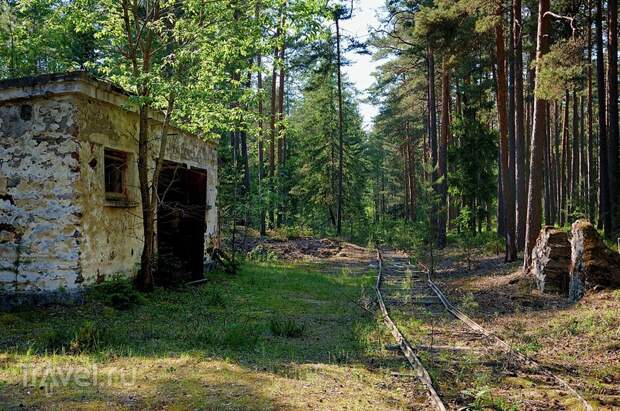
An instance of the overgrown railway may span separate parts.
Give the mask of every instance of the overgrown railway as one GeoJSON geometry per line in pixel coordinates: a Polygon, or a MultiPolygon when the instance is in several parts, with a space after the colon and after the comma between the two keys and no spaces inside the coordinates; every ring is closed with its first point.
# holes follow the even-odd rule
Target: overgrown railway
{"type": "Polygon", "coordinates": [[[528,357],[516,351],[508,344],[475,322],[449,301],[438,286],[432,281],[427,269],[421,265],[417,267],[411,264],[408,256],[394,252],[376,252],[379,265],[376,283],[376,293],[385,323],[396,340],[400,349],[414,369],[419,380],[427,389],[430,402],[429,407],[441,410],[475,406],[503,409],[515,403],[521,409],[550,410],[575,409],[592,410],[591,406],[566,381],[528,357]]]}

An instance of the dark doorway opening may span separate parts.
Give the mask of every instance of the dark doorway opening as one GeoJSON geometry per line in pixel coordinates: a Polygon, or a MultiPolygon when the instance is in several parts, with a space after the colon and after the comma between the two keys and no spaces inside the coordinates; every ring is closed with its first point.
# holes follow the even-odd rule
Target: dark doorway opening
{"type": "Polygon", "coordinates": [[[183,282],[203,278],[204,244],[206,225],[207,171],[201,169],[189,168],[177,163],[166,161],[163,166],[158,184],[158,193],[160,200],[158,208],[157,227],[158,253],[158,269],[156,283],[160,285],[178,285],[183,282]]]}

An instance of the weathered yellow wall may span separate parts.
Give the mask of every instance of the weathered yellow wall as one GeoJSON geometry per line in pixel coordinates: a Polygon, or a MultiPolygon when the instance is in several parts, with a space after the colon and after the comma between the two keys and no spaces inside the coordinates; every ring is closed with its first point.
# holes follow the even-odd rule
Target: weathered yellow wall
{"type": "Polygon", "coordinates": [[[79,145],[75,137],[77,130],[75,122],[76,108],[69,97],[59,97],[54,99],[37,99],[0,106],[0,178],[3,182],[0,193],[0,287],[9,292],[36,291],[75,287],[80,280],[79,258],[81,236],[80,219],[81,211],[77,202],[76,184],[79,179],[80,164],[75,154],[79,145]],[[32,117],[28,120],[21,117],[22,107],[26,105],[32,107],[32,117]]]}
{"type": "MultiPolygon", "coordinates": [[[[142,246],[142,224],[137,165],[137,115],[124,109],[125,96],[90,80],[54,85],[56,93],[24,100],[0,101],[0,290],[7,292],[36,292],[62,289],[73,290],[112,274],[133,275],[138,268],[142,246]],[[105,201],[104,174],[104,151],[106,147],[129,152],[129,198],[134,204],[130,207],[113,207],[105,201]],[[20,118],[20,107],[24,104],[32,105],[32,120],[26,121],[20,118]]],[[[214,146],[171,128],[166,159],[190,166],[206,169],[208,178],[205,247],[217,233],[217,153],[214,146]]],[[[152,120],[151,136],[159,136],[160,122],[152,120]]],[[[155,165],[153,156],[149,165],[155,165]]]]}
{"type": "MultiPolygon", "coordinates": [[[[78,196],[83,213],[82,224],[84,233],[81,260],[82,270],[86,283],[94,282],[98,277],[119,273],[134,274],[139,267],[142,244],[142,224],[137,164],[137,144],[138,118],[136,114],[128,112],[117,106],[77,95],[75,104],[79,107],[77,121],[79,127],[81,176],[77,189],[81,194],[78,196]],[[134,206],[129,208],[109,207],[105,201],[103,159],[105,147],[130,153],[128,176],[130,192],[129,199],[134,202],[134,206]]],[[[217,217],[215,206],[217,178],[217,155],[211,147],[193,136],[189,136],[176,129],[169,130],[168,148],[164,157],[168,160],[205,169],[208,174],[208,204],[213,206],[207,216],[207,239],[216,233],[217,217]]],[[[159,136],[161,131],[159,124],[154,122],[150,130],[150,137],[159,136]]],[[[152,170],[155,159],[155,150],[153,150],[150,165],[152,170]]]]}

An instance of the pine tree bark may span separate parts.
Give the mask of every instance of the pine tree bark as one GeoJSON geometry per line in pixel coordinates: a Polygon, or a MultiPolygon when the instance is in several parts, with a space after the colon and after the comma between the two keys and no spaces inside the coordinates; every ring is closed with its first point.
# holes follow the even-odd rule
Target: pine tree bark
{"type": "Polygon", "coordinates": [[[588,0],[588,20],[587,41],[588,45],[587,80],[587,100],[588,132],[587,145],[587,197],[586,199],[589,219],[594,225],[596,221],[596,194],[595,189],[596,185],[595,181],[596,175],[594,160],[594,144],[593,121],[593,93],[592,70],[592,0],[588,0]]]}
{"type": "Polygon", "coordinates": [[[562,143],[562,154],[559,186],[561,191],[560,204],[560,217],[559,221],[561,227],[565,225],[567,217],[567,198],[570,185],[568,178],[569,150],[569,118],[570,96],[568,90],[565,90],[565,101],[563,114],[562,143]]]}
{"type": "MultiPolygon", "coordinates": [[[[553,183],[552,153],[550,143],[551,130],[549,126],[549,122],[547,122],[546,133],[546,141],[544,145],[544,152],[543,157],[545,165],[543,172],[543,184],[544,200],[543,204],[544,216],[544,220],[546,225],[552,224],[552,219],[553,203],[552,199],[554,194],[552,187],[553,183]]],[[[547,116],[549,115],[548,110],[548,104],[547,107],[547,116]]]]}
{"type": "Polygon", "coordinates": [[[620,217],[619,213],[620,209],[618,193],[619,193],[618,184],[619,129],[618,102],[618,9],[617,0],[608,0],[608,75],[607,77],[608,83],[607,87],[608,91],[608,172],[609,201],[609,211],[611,227],[606,233],[609,235],[620,227],[620,217]]]}
{"type": "Polygon", "coordinates": [[[269,201],[270,226],[273,228],[275,225],[275,213],[277,205],[273,197],[275,185],[274,186],[275,168],[276,127],[277,107],[277,71],[278,49],[279,48],[275,47],[273,57],[272,69],[270,111],[270,131],[269,154],[269,176],[270,180],[269,185],[270,190],[269,201]]]}
{"type": "Polygon", "coordinates": [[[579,183],[580,179],[579,156],[579,135],[580,137],[579,128],[579,101],[575,90],[572,94],[573,98],[572,123],[573,127],[572,138],[572,153],[571,178],[570,176],[571,184],[571,192],[569,206],[569,219],[578,207],[579,195],[579,183]]]}
{"type": "Polygon", "coordinates": [[[515,261],[517,257],[517,253],[515,229],[515,215],[514,190],[509,165],[508,117],[507,108],[507,98],[506,57],[504,46],[504,40],[502,19],[502,9],[500,4],[496,11],[496,15],[499,17],[500,21],[495,27],[496,54],[497,60],[497,104],[499,124],[500,140],[500,166],[502,170],[501,175],[502,188],[506,237],[506,248],[505,261],[515,261]]]}
{"type": "Polygon", "coordinates": [[[597,4],[595,21],[596,31],[597,77],[598,112],[599,128],[599,223],[601,223],[606,235],[610,235],[612,227],[611,210],[611,204],[609,184],[608,144],[607,144],[606,101],[605,65],[603,47],[603,30],[602,26],[603,12],[602,0],[597,0],[597,4]]]}
{"type": "MultiPolygon", "coordinates": [[[[437,137],[436,99],[435,88],[435,73],[434,54],[430,44],[427,47],[427,73],[428,79],[427,102],[428,128],[430,156],[430,165],[432,170],[430,174],[431,182],[435,194],[438,194],[437,175],[437,160],[438,156],[437,137]]],[[[434,223],[431,229],[435,238],[437,234],[435,225],[437,216],[437,205],[433,199],[431,206],[431,221],[434,223]]]]}
{"type": "MultiPolygon", "coordinates": [[[[263,139],[265,135],[263,115],[264,115],[263,98],[262,59],[262,55],[259,53],[257,57],[258,74],[257,75],[258,101],[258,165],[258,188],[259,222],[259,232],[261,236],[266,235],[266,216],[263,196],[265,170],[264,163],[264,144],[263,139]]],[[[258,16],[258,5],[257,7],[257,18],[258,16]]]]}
{"type": "Polygon", "coordinates": [[[278,130],[277,134],[278,142],[278,177],[280,190],[279,197],[280,199],[278,209],[276,226],[280,227],[284,222],[284,213],[286,190],[285,181],[286,151],[286,138],[285,115],[285,109],[284,105],[285,97],[285,54],[286,44],[284,28],[285,22],[285,11],[283,11],[281,19],[282,35],[279,60],[280,62],[279,76],[278,113],[278,130]]]}
{"type": "Polygon", "coordinates": [[[515,63],[514,24],[514,11],[511,6],[509,9],[509,34],[506,40],[508,47],[507,58],[508,80],[507,118],[508,140],[508,165],[510,184],[512,191],[512,197],[515,202],[513,209],[515,222],[515,244],[517,240],[516,225],[516,183],[515,162],[516,158],[515,135],[515,63]]]}
{"type": "Polygon", "coordinates": [[[339,125],[338,129],[339,137],[338,145],[339,149],[338,156],[338,192],[337,215],[336,234],[340,235],[341,231],[343,212],[343,185],[344,163],[344,141],[343,132],[344,124],[343,101],[342,91],[341,70],[341,53],[340,38],[339,15],[335,17],[336,28],[337,52],[337,76],[338,98],[339,125]]]}
{"type": "Polygon", "coordinates": [[[413,139],[413,135],[414,134],[410,133],[408,143],[409,151],[408,149],[409,157],[409,176],[410,200],[410,204],[411,220],[415,222],[416,216],[416,180],[415,159],[413,139]]]}
{"type": "Polygon", "coordinates": [[[523,66],[522,17],[522,5],[521,0],[514,0],[513,4],[514,24],[513,32],[514,40],[514,67],[515,89],[514,93],[515,103],[515,183],[516,205],[516,224],[517,250],[523,250],[525,243],[525,225],[527,210],[526,202],[527,194],[526,165],[526,141],[524,121],[523,66]]]}
{"type": "Polygon", "coordinates": [[[438,170],[440,182],[439,185],[439,202],[440,200],[438,219],[438,226],[437,247],[441,249],[446,246],[447,238],[447,191],[448,187],[447,180],[447,151],[449,128],[450,118],[449,114],[450,108],[450,70],[445,59],[442,65],[442,74],[441,79],[442,95],[441,124],[440,137],[438,149],[438,170]]]}
{"type": "MultiPolygon", "coordinates": [[[[531,264],[532,252],[542,223],[541,206],[542,182],[543,155],[545,142],[546,116],[545,101],[539,95],[535,95],[534,104],[533,127],[530,154],[530,167],[528,193],[528,205],[526,231],[526,238],[524,258],[524,271],[528,270],[531,264]]],[[[539,0],[536,57],[538,63],[548,51],[549,17],[545,15],[549,10],[550,0],[539,0]]],[[[535,83],[537,89],[540,77],[537,72],[535,83]]],[[[536,71],[540,70],[540,66],[536,64],[536,71]]]]}

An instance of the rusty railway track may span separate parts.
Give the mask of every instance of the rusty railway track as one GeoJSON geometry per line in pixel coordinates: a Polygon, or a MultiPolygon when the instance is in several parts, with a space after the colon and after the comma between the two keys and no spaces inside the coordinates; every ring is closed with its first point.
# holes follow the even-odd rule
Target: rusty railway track
{"type": "Polygon", "coordinates": [[[420,357],[420,352],[430,347],[431,352],[437,340],[448,339],[448,346],[457,343],[460,349],[470,349],[474,352],[486,352],[488,362],[511,362],[504,367],[524,367],[554,384],[550,389],[558,390],[558,386],[566,394],[570,395],[581,404],[583,410],[591,411],[592,407],[569,383],[529,357],[513,349],[509,344],[474,321],[450,302],[440,288],[432,281],[429,270],[419,263],[421,269],[415,270],[406,256],[391,257],[386,261],[382,252],[377,249],[377,258],[379,266],[375,289],[384,322],[396,340],[401,351],[413,368],[419,380],[425,387],[436,409],[443,410],[450,408],[450,402],[441,396],[440,382],[432,380],[420,357]],[[459,320],[452,324],[449,336],[439,334],[431,336],[431,344],[414,346],[390,315],[388,306],[410,308],[412,315],[421,310],[433,317],[450,317],[459,320]],[[411,287],[405,295],[401,289],[404,282],[411,287]]]}

